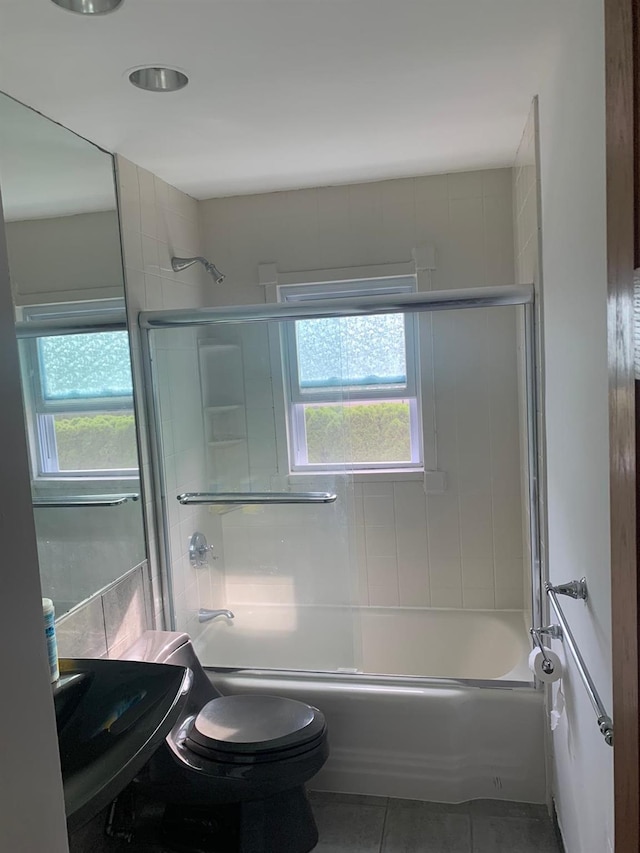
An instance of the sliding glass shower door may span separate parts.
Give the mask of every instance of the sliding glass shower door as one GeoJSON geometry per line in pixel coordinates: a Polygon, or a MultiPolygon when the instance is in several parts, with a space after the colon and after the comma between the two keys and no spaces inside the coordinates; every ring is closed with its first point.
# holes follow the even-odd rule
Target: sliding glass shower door
{"type": "MultiPolygon", "coordinates": [[[[151,342],[160,442],[161,486],[174,626],[193,636],[203,663],[210,666],[343,671],[359,669],[358,631],[354,627],[357,578],[353,575],[357,545],[349,520],[354,514],[354,479],[344,461],[331,462],[331,469],[291,474],[288,447],[291,426],[287,419],[288,394],[282,346],[291,333],[286,324],[272,321],[230,326],[152,330],[151,342]],[[195,557],[189,548],[194,533],[203,533],[209,550],[195,557]],[[214,613],[229,609],[234,617],[214,613]]],[[[331,423],[316,431],[309,455],[322,454],[332,427],[343,395],[335,388],[331,423]]]]}
{"type": "Polygon", "coordinates": [[[537,516],[531,476],[536,464],[530,288],[497,288],[436,294],[405,294],[401,289],[385,297],[295,302],[254,308],[210,309],[185,321],[158,313],[149,320],[166,548],[174,627],[191,633],[204,665],[215,667],[361,673],[392,676],[527,679],[528,630],[538,605],[537,516]],[[207,546],[190,547],[194,533],[204,534],[207,546]]]}

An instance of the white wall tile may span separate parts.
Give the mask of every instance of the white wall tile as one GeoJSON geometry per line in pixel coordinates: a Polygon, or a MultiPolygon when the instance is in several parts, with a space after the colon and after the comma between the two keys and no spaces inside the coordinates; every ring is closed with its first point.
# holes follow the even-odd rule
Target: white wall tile
{"type": "Polygon", "coordinates": [[[394,491],[394,483],[388,480],[382,481],[368,481],[362,484],[363,495],[366,497],[371,496],[389,496],[393,497],[394,491]]]}
{"type": "Polygon", "coordinates": [[[461,556],[459,504],[457,495],[446,494],[439,496],[427,496],[427,521],[429,562],[432,593],[435,587],[446,588],[461,586],[461,556]]]}
{"type": "Polygon", "coordinates": [[[159,263],[158,244],[156,239],[143,233],[142,236],[142,252],[144,268],[145,272],[149,274],[160,275],[159,263]]]}
{"type": "Polygon", "coordinates": [[[398,606],[399,602],[397,588],[382,586],[369,586],[369,605],[372,606],[393,607],[398,606]]]}
{"type": "MultiPolygon", "coordinates": [[[[432,410],[436,408],[437,466],[446,473],[447,489],[444,494],[425,497],[422,481],[388,481],[358,483],[340,517],[356,527],[352,529],[353,551],[358,556],[354,582],[360,602],[419,601],[422,606],[463,606],[463,590],[467,591],[464,607],[494,607],[496,579],[511,584],[522,557],[522,544],[509,532],[501,551],[493,547],[502,530],[509,531],[520,500],[507,518],[500,496],[493,521],[494,486],[512,499],[520,491],[517,390],[514,374],[505,372],[505,360],[514,360],[515,334],[493,323],[490,317],[433,317],[433,340],[424,335],[423,365],[426,372],[434,370],[435,397],[427,395],[432,410]],[[395,592],[379,579],[383,566],[396,565],[395,592]]],[[[421,244],[435,246],[437,268],[431,277],[431,287],[480,286],[514,281],[513,176],[512,169],[450,174],[344,187],[334,187],[208,201],[200,204],[204,255],[210,255],[229,276],[223,288],[207,292],[216,304],[255,303],[266,298],[258,280],[258,263],[274,263],[282,271],[357,266],[411,259],[411,250],[421,244]]],[[[279,483],[286,473],[279,470],[274,437],[276,429],[267,345],[258,339],[262,330],[256,329],[243,345],[245,361],[244,392],[248,414],[249,458],[231,464],[227,457],[218,465],[222,477],[232,478],[236,488],[244,475],[246,483],[279,483]]],[[[305,542],[314,542],[319,529],[324,530],[316,546],[322,553],[335,528],[313,508],[297,508],[301,529],[310,530],[305,542]]],[[[240,515],[232,513],[223,518],[225,550],[229,536],[231,559],[239,563],[251,558],[245,553],[239,561],[232,528],[241,529],[240,515]]],[[[184,238],[174,208],[168,222],[166,243],[169,246],[184,238]]],[[[273,551],[280,565],[296,560],[293,547],[273,551]]],[[[276,515],[253,516],[248,523],[253,527],[264,525],[276,515]]],[[[163,297],[169,304],[182,299],[180,292],[166,290],[163,297]]],[[[523,170],[520,173],[523,203],[530,180],[523,170]]],[[[176,213],[186,220],[190,203],[176,213]]],[[[155,186],[156,199],[164,197],[162,187],[155,186]]],[[[338,546],[336,559],[348,559],[338,546]]],[[[340,573],[349,575],[345,562],[340,573]]]]}
{"type": "Polygon", "coordinates": [[[403,481],[394,483],[394,498],[396,526],[403,528],[413,528],[420,527],[426,530],[426,498],[423,482],[403,481]]]}
{"type": "Polygon", "coordinates": [[[461,588],[439,588],[432,590],[431,597],[431,606],[439,608],[454,608],[458,609],[463,606],[462,593],[461,588]]]}
{"type": "Polygon", "coordinates": [[[398,551],[397,549],[399,602],[403,606],[429,606],[431,602],[430,597],[429,572],[426,536],[426,531],[424,527],[412,529],[403,529],[398,531],[398,551]]]}
{"type": "Polygon", "coordinates": [[[511,589],[507,588],[497,588],[495,592],[495,609],[506,609],[523,610],[523,594],[522,585],[511,589]]]}
{"type": "Polygon", "coordinates": [[[393,495],[367,495],[364,495],[364,520],[365,526],[379,526],[392,525],[395,523],[394,502],[393,495]]]}
{"type": "Polygon", "coordinates": [[[372,527],[365,526],[365,538],[368,562],[374,557],[396,557],[396,531],[395,526],[391,525],[372,527]]]}
{"type": "Polygon", "coordinates": [[[451,173],[448,177],[448,186],[449,198],[452,200],[482,198],[484,187],[485,173],[481,171],[475,171],[473,172],[463,172],[451,173]]]}
{"type": "Polygon", "coordinates": [[[498,169],[483,170],[482,175],[482,188],[484,197],[496,196],[503,199],[511,194],[512,190],[513,176],[513,170],[500,168],[498,169]]]}
{"type": "Polygon", "coordinates": [[[392,557],[368,557],[367,566],[368,583],[370,588],[386,589],[389,594],[394,594],[397,600],[398,594],[398,575],[395,555],[392,557]]]}
{"type": "Polygon", "coordinates": [[[463,589],[463,607],[466,609],[489,609],[491,610],[495,608],[495,594],[493,586],[486,588],[473,588],[466,586],[463,589]]]}
{"type": "MultiPolygon", "coordinates": [[[[131,312],[130,321],[135,331],[136,311],[146,309],[175,308],[194,308],[203,305],[200,270],[192,270],[178,277],[170,269],[170,257],[181,246],[193,255],[201,254],[197,203],[150,173],[118,156],[117,166],[125,264],[127,268],[127,298],[131,312]]],[[[194,336],[181,336],[176,333],[164,337],[170,348],[157,353],[157,363],[160,369],[160,392],[162,407],[163,444],[166,458],[165,471],[169,515],[170,569],[173,580],[176,624],[179,629],[200,630],[195,616],[200,595],[211,594],[211,585],[198,580],[186,557],[188,535],[198,526],[198,514],[187,507],[181,507],[175,500],[176,489],[193,489],[200,480],[202,468],[203,440],[200,412],[201,407],[194,336]],[[194,416],[185,419],[185,412],[192,412],[194,416]]],[[[154,608],[159,614],[161,587],[156,548],[151,570],[154,593],[154,608]]],[[[137,401],[142,405],[143,378],[140,372],[140,351],[133,352],[137,401]]],[[[157,538],[151,515],[151,541],[157,538]]],[[[139,337],[134,334],[131,341],[139,348],[139,337]]],[[[148,469],[150,462],[148,458],[143,460],[143,471],[148,469]]]]}

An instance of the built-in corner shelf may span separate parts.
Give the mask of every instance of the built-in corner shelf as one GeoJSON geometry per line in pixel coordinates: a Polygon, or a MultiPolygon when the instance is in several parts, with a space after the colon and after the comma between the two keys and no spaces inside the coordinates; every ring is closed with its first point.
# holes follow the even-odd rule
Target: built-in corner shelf
{"type": "Polygon", "coordinates": [[[198,342],[201,393],[207,458],[207,479],[220,483],[224,490],[234,490],[242,479],[248,477],[248,464],[247,417],[245,401],[243,357],[242,346],[227,333],[227,340],[202,340],[198,342]]]}

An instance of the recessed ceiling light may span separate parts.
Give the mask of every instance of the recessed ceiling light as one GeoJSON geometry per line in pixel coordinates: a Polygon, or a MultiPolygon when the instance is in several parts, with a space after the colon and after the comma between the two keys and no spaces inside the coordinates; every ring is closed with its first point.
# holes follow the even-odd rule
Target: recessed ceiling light
{"type": "Polygon", "coordinates": [[[172,68],[153,66],[155,67],[145,67],[134,70],[129,75],[129,79],[132,84],[137,87],[148,91],[157,92],[171,92],[179,90],[185,87],[190,79],[182,72],[172,68]]]}
{"type": "Polygon", "coordinates": [[[122,4],[123,0],[52,0],[54,3],[62,8],[76,13],[88,15],[100,15],[108,13],[115,10],[122,4]]]}

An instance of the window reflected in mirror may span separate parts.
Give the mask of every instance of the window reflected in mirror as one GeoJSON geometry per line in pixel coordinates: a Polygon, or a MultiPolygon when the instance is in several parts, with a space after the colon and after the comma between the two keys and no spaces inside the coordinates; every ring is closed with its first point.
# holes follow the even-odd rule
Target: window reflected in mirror
{"type": "Polygon", "coordinates": [[[8,96],[0,95],[0,177],[11,281],[16,309],[35,521],[43,596],[53,599],[57,618],[108,587],[146,559],[130,355],[124,300],[124,283],[112,156],[8,96]]]}

